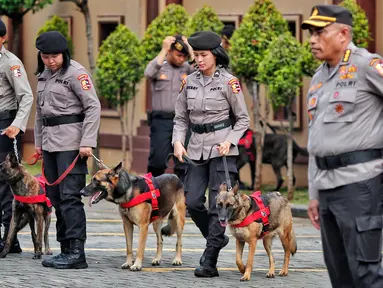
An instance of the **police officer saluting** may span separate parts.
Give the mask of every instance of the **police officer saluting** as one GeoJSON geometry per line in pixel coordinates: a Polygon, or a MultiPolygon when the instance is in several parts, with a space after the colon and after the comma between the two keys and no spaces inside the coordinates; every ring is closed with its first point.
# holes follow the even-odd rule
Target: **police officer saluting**
{"type": "MultiPolygon", "coordinates": [[[[25,132],[33,102],[33,96],[31,88],[27,78],[27,74],[21,61],[13,54],[6,49],[3,44],[6,39],[7,30],[5,25],[0,19],[0,128],[1,132],[0,139],[0,162],[4,161],[7,154],[14,150],[13,138],[16,138],[18,144],[20,144],[20,134],[25,132]]],[[[4,243],[7,236],[12,215],[12,210],[13,194],[9,185],[0,179],[0,221],[4,226],[4,240],[1,239],[1,232],[0,235],[0,252],[4,247],[4,243]]],[[[10,249],[10,253],[18,253],[22,252],[16,236],[10,249]]],[[[19,145],[17,150],[21,150],[19,145]]]]}
{"type": "Polygon", "coordinates": [[[90,76],[83,66],[70,58],[65,37],[57,31],[50,31],[40,35],[36,40],[36,47],[38,51],[38,68],[36,72],[38,76],[35,133],[35,140],[36,152],[43,156],[45,174],[48,182],[52,183],[61,176],[79,154],[80,156],[74,167],[58,186],[47,186],[47,194],[55,208],[57,220],[56,226],[57,232],[57,239],[61,247],[61,253],[42,262],[43,266],[61,269],[88,268],[84,251],[84,245],[86,238],[86,219],[80,192],[85,185],[87,171],[87,158],[92,155],[92,150],[97,144],[97,133],[100,123],[100,103],[90,76]]]}
{"type": "Polygon", "coordinates": [[[311,221],[316,228],[321,230],[324,257],[333,287],[365,287],[374,288],[383,287],[383,272],[381,264],[382,224],[383,207],[382,203],[383,159],[383,61],[382,57],[355,46],[352,41],[352,14],[343,7],[332,5],[318,5],[313,7],[310,19],[302,23],[302,29],[309,29],[311,49],[314,57],[325,62],[318,69],[312,80],[308,96],[309,134],[308,140],[309,164],[309,187],[310,201],[308,213],[311,221]]]}
{"type": "MultiPolygon", "coordinates": [[[[166,168],[166,159],[168,154],[172,153],[172,144],[171,144],[173,128],[173,119],[175,115],[175,105],[182,81],[186,76],[194,71],[194,70],[186,61],[189,56],[191,62],[194,58],[192,49],[188,43],[186,37],[179,35],[174,36],[169,36],[164,39],[162,49],[155,59],[148,64],[145,70],[145,76],[151,79],[152,93],[152,111],[148,117],[150,128],[150,152],[148,162],[148,172],[151,172],[155,177],[163,174],[166,168]]],[[[183,182],[185,171],[187,165],[176,161],[174,172],[183,182]]]]}
{"type": "Polygon", "coordinates": [[[219,276],[216,266],[219,252],[229,241],[228,237],[224,235],[226,229],[220,225],[215,200],[220,185],[226,181],[224,166],[222,156],[227,155],[227,162],[228,170],[232,184],[237,179],[236,158],[238,154],[237,142],[249,126],[249,117],[238,79],[226,71],[229,64],[229,58],[221,45],[221,37],[215,33],[208,31],[196,32],[187,39],[193,49],[198,70],[183,80],[180,93],[177,99],[175,112],[173,136],[174,154],[179,160],[183,162],[183,155],[187,154],[189,158],[199,163],[208,160],[206,164],[199,166],[189,165],[185,181],[186,200],[187,208],[193,220],[207,241],[206,248],[200,260],[200,266],[195,271],[195,277],[212,277],[219,276]],[[184,146],[186,133],[188,129],[189,120],[191,125],[192,134],[186,151],[184,146]],[[205,191],[209,185],[209,211],[205,207],[205,191]],[[232,110],[237,121],[232,128],[229,116],[230,110],[232,110]],[[216,143],[220,144],[219,149],[213,148],[210,160],[207,159],[212,146],[216,143]]]}

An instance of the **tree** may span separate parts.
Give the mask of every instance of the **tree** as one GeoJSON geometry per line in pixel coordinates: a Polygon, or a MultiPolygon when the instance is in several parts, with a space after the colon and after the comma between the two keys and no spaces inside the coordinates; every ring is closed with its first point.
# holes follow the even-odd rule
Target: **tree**
{"type": "Polygon", "coordinates": [[[188,21],[185,28],[184,35],[189,36],[198,31],[212,31],[220,35],[221,31],[224,26],[223,22],[219,19],[214,9],[209,6],[205,5],[201,9],[194,14],[188,21]]]}
{"type": "Polygon", "coordinates": [[[132,140],[133,122],[135,113],[135,96],[137,92],[136,88],[142,77],[144,68],[142,58],[139,47],[139,41],[136,35],[125,26],[121,24],[108,37],[101,45],[96,65],[96,83],[100,94],[110,103],[116,106],[119,114],[122,134],[122,142],[123,164],[125,166],[126,158],[126,136],[129,136],[129,146],[132,150],[132,140]],[[127,128],[129,123],[128,114],[128,101],[133,101],[133,108],[131,112],[130,129],[127,128]]]}
{"type": "MultiPolygon", "coordinates": [[[[257,151],[256,168],[256,174],[255,179],[256,185],[255,189],[260,189],[261,181],[262,155],[263,147],[263,142],[266,126],[266,119],[261,117],[261,111],[259,93],[259,86],[257,82],[258,70],[258,66],[264,57],[264,53],[271,41],[284,32],[288,31],[288,26],[282,15],[275,7],[271,0],[255,0],[253,5],[249,9],[245,16],[239,28],[234,32],[230,41],[231,45],[229,51],[231,58],[231,67],[235,75],[243,80],[253,97],[255,130],[257,151]],[[260,121],[264,124],[261,126],[260,121]]],[[[267,118],[268,109],[266,109],[266,116],[267,118]]]]}
{"type": "Polygon", "coordinates": [[[302,62],[302,46],[288,31],[272,41],[269,46],[264,55],[264,59],[260,63],[258,67],[258,77],[260,82],[267,84],[268,88],[268,95],[274,109],[281,107],[287,107],[289,124],[288,131],[288,153],[287,157],[288,175],[288,196],[289,200],[293,200],[293,145],[292,132],[294,120],[292,114],[292,106],[294,98],[298,95],[298,90],[303,84],[302,80],[303,74],[301,62],[302,62]]]}
{"type": "Polygon", "coordinates": [[[188,20],[188,16],[184,7],[180,5],[174,4],[169,4],[161,14],[155,18],[147,28],[144,35],[142,42],[141,48],[141,52],[144,57],[144,62],[145,66],[150,61],[155,58],[160,51],[162,46],[162,43],[166,36],[174,35],[178,33],[182,33],[188,20]]]}
{"type": "Polygon", "coordinates": [[[12,19],[12,26],[13,32],[12,47],[11,52],[17,55],[19,51],[20,39],[20,27],[23,21],[23,17],[30,11],[34,13],[45,7],[48,4],[52,4],[52,0],[0,0],[0,15],[4,15],[12,19]]]}
{"type": "Polygon", "coordinates": [[[70,52],[71,56],[72,55],[74,54],[74,50],[73,43],[71,37],[68,33],[68,25],[66,21],[59,17],[55,15],[53,17],[46,21],[43,27],[39,30],[37,34],[39,35],[45,32],[55,30],[60,32],[66,39],[68,44],[68,48],[70,52]]]}
{"type": "Polygon", "coordinates": [[[352,14],[353,20],[353,41],[356,46],[363,48],[368,48],[369,40],[373,39],[370,36],[368,20],[366,16],[365,11],[357,4],[355,0],[345,0],[338,5],[342,6],[349,10],[352,14]]]}
{"type": "MultiPolygon", "coordinates": [[[[60,0],[60,2],[71,2],[75,4],[79,9],[83,15],[84,17],[86,29],[87,45],[87,50],[89,65],[90,72],[93,76],[94,75],[95,65],[95,59],[93,46],[93,42],[92,25],[90,12],[88,4],[88,0],[60,0]]],[[[92,173],[93,174],[95,174],[98,169],[97,163],[93,160],[92,173]]],[[[99,157],[99,148],[98,146],[94,149],[93,153],[98,159],[99,157]]],[[[98,144],[99,142],[99,132],[97,136],[98,140],[98,144]]]]}

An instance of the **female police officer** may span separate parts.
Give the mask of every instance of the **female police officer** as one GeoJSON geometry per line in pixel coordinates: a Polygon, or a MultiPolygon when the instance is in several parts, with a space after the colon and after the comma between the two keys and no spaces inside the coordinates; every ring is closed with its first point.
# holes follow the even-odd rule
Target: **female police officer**
{"type": "Polygon", "coordinates": [[[182,162],[182,156],[186,154],[184,143],[189,121],[191,122],[192,135],[189,141],[187,152],[189,158],[201,162],[208,159],[209,151],[214,144],[219,143],[219,149],[213,149],[210,159],[205,165],[199,166],[189,165],[185,182],[186,188],[186,199],[187,207],[191,217],[207,240],[206,248],[200,262],[201,266],[195,270],[195,277],[212,277],[219,276],[216,266],[219,251],[228,244],[228,239],[224,234],[225,228],[220,225],[215,204],[215,198],[218,192],[219,185],[225,181],[225,175],[223,161],[220,156],[227,155],[227,161],[231,182],[237,178],[236,157],[238,153],[237,144],[240,138],[249,126],[249,118],[243,95],[237,78],[228,73],[226,69],[229,63],[229,59],[222,46],[220,36],[210,31],[202,31],[194,34],[187,39],[193,49],[198,70],[182,81],[180,93],[177,99],[175,113],[173,135],[174,154],[182,162]],[[209,212],[205,207],[205,192],[209,183],[209,212]],[[229,117],[230,109],[234,114],[237,121],[232,128],[229,117]]]}
{"type": "Polygon", "coordinates": [[[36,40],[36,47],[38,51],[38,67],[36,73],[38,76],[35,130],[35,144],[37,153],[42,154],[45,167],[44,171],[48,182],[52,183],[65,171],[79,154],[79,158],[71,172],[56,186],[47,186],[47,193],[55,208],[57,220],[56,226],[57,232],[57,239],[61,247],[61,254],[45,260],[41,263],[47,267],[53,267],[61,269],[88,268],[84,251],[84,243],[86,239],[86,222],[85,213],[81,199],[80,191],[85,185],[87,170],[87,157],[91,156],[92,148],[96,147],[97,135],[100,122],[100,103],[89,74],[82,65],[70,59],[66,38],[57,31],[50,31],[40,35],[36,40]]]}

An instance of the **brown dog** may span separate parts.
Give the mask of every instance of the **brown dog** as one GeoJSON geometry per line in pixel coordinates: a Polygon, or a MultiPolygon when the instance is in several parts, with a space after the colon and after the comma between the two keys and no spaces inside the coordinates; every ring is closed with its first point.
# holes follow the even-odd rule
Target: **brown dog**
{"type": "MultiPolygon", "coordinates": [[[[219,212],[219,219],[222,226],[229,224],[231,232],[236,239],[236,263],[240,272],[245,275],[239,280],[243,281],[250,280],[257,240],[261,238],[263,227],[263,223],[253,222],[246,226],[237,228],[232,226],[242,222],[246,217],[259,210],[259,208],[255,201],[248,196],[239,192],[239,184],[238,181],[232,191],[228,191],[226,183],[220,185],[220,192],[217,197],[216,202],[219,212]],[[248,258],[246,266],[243,264],[242,257],[245,242],[249,244],[249,249],[248,258]]],[[[263,203],[270,208],[269,223],[269,233],[263,237],[263,244],[269,258],[269,270],[266,276],[270,278],[275,276],[275,270],[274,259],[271,251],[272,239],[278,234],[283,246],[285,254],[283,267],[279,274],[281,276],[288,276],[288,267],[290,259],[290,254],[294,255],[297,250],[297,245],[294,231],[292,225],[292,217],[291,208],[287,199],[278,192],[271,192],[261,196],[263,203]]]]}
{"type": "MultiPolygon", "coordinates": [[[[5,245],[3,250],[0,254],[0,258],[5,258],[9,251],[15,235],[29,223],[31,230],[31,234],[34,247],[34,255],[33,259],[40,259],[42,254],[42,243],[43,229],[44,233],[45,255],[51,255],[52,253],[49,246],[49,241],[48,232],[51,220],[49,208],[45,202],[33,204],[22,203],[14,199],[12,207],[12,217],[9,230],[8,235],[5,235],[6,239],[5,245]],[[35,230],[35,220],[37,225],[37,236],[35,230]]],[[[14,152],[10,152],[6,157],[5,161],[1,163],[0,168],[1,172],[0,174],[2,179],[10,185],[14,195],[21,196],[36,196],[44,193],[37,178],[30,174],[18,161],[14,152]]]]}
{"type": "MultiPolygon", "coordinates": [[[[163,245],[162,235],[171,236],[175,231],[177,234],[176,255],[172,263],[174,265],[181,265],[182,243],[182,236],[185,220],[185,215],[186,209],[183,185],[177,176],[172,174],[165,174],[158,177],[153,177],[153,183],[158,184],[158,188],[160,192],[158,199],[158,218],[153,221],[153,227],[157,237],[157,253],[155,257],[152,261],[152,265],[160,265],[163,245]],[[168,225],[162,228],[162,224],[165,219],[168,219],[168,225]]],[[[91,196],[90,201],[91,205],[97,203],[102,199],[118,204],[124,203],[128,202],[142,193],[149,191],[144,178],[130,175],[122,168],[122,162],[114,168],[99,170],[92,178],[91,183],[84,188],[80,193],[84,196],[91,196]]],[[[133,271],[137,271],[141,270],[148,233],[148,227],[151,222],[152,206],[147,201],[130,208],[118,207],[123,221],[123,225],[126,239],[127,249],[126,261],[121,268],[133,271]],[[133,237],[133,224],[137,225],[140,229],[139,236],[138,248],[135,261],[133,265],[132,247],[133,237]]]]}

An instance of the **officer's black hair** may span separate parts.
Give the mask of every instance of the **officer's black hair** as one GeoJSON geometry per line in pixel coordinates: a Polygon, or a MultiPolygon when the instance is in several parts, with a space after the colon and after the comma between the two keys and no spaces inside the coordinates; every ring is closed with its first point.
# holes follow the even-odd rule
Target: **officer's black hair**
{"type": "MultiPolygon", "coordinates": [[[[62,53],[63,55],[63,63],[62,67],[64,71],[70,66],[70,59],[71,61],[70,53],[68,49],[67,49],[62,53]]],[[[41,74],[45,69],[45,66],[42,60],[41,56],[41,52],[39,51],[37,55],[38,60],[37,58],[38,65],[35,75],[41,74]]]]}
{"type": "Polygon", "coordinates": [[[211,51],[214,56],[216,56],[216,64],[217,66],[221,66],[225,68],[228,68],[230,60],[229,57],[223,47],[221,45],[216,48],[212,49],[211,51]]]}
{"type": "Polygon", "coordinates": [[[234,32],[235,28],[232,24],[229,24],[225,25],[221,32],[221,36],[225,36],[229,39],[231,38],[234,32]]]}

